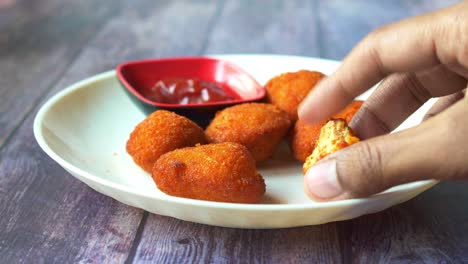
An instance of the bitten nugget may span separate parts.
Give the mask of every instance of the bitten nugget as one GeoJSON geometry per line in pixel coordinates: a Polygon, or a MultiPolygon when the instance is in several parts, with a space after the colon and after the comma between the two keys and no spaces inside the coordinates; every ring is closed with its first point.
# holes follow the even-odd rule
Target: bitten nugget
{"type": "Polygon", "coordinates": [[[326,156],[346,147],[356,143],[360,141],[360,139],[354,135],[354,132],[347,125],[346,121],[343,119],[332,119],[325,124],[321,129],[321,132],[315,148],[311,155],[307,158],[303,166],[303,173],[305,174],[308,169],[312,166],[318,161],[326,156]]]}
{"type": "Polygon", "coordinates": [[[208,141],[212,143],[231,142],[235,142],[246,146],[252,154],[256,161],[262,161],[266,160],[272,156],[278,145],[289,129],[291,122],[286,112],[271,104],[259,103],[247,103],[233,106],[218,112],[206,130],[206,134],[208,141]]]}
{"type": "Polygon", "coordinates": [[[193,146],[198,143],[206,143],[206,139],[204,135],[203,129],[190,120],[171,112],[163,110],[158,110],[151,114],[147,118],[137,125],[131,134],[126,146],[126,150],[132,157],[136,164],[143,168],[147,172],[151,173],[155,161],[163,154],[178,148],[193,146]]]}
{"type": "Polygon", "coordinates": [[[298,120],[297,109],[299,105],[309,92],[310,92],[320,79],[326,75],[316,71],[300,70],[301,71],[284,73],[275,77],[268,81],[265,87],[267,92],[267,101],[277,106],[281,109],[287,112],[292,120],[294,121],[298,120]]]}
{"type": "MultiPolygon", "coordinates": [[[[325,124],[314,124],[314,125],[306,123],[300,120],[298,120],[291,131],[289,138],[289,145],[293,154],[294,158],[302,162],[312,153],[315,147],[315,144],[319,137],[321,128],[325,124]]],[[[363,101],[355,100],[343,110],[339,113],[333,116],[332,118],[343,118],[348,124],[358,110],[359,110],[363,103],[363,101]]]]}
{"type": "Polygon", "coordinates": [[[154,165],[152,176],[158,188],[163,192],[169,195],[188,198],[212,201],[239,203],[257,203],[262,197],[265,192],[265,184],[263,179],[256,169],[255,161],[245,146],[235,143],[221,143],[219,144],[211,144],[174,150],[161,156],[154,165]]]}

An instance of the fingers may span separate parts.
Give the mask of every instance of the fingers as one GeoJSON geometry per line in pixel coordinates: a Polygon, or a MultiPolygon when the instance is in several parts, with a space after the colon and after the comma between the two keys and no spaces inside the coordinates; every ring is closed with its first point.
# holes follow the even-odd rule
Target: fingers
{"type": "Polygon", "coordinates": [[[416,127],[396,133],[374,138],[360,142],[350,147],[337,152],[328,158],[319,162],[308,171],[304,179],[306,192],[310,197],[320,200],[333,200],[357,197],[363,197],[377,193],[395,185],[425,179],[438,179],[443,180],[468,178],[468,165],[465,160],[468,155],[468,138],[464,135],[468,134],[468,101],[462,100],[443,112],[416,127]]]}
{"type": "Polygon", "coordinates": [[[459,40],[455,34],[445,34],[448,28],[452,31],[457,31],[452,27],[460,25],[446,22],[447,17],[455,16],[458,9],[454,6],[448,9],[421,16],[408,19],[382,28],[372,33],[357,45],[345,59],[339,69],[331,76],[318,83],[314,89],[304,100],[299,108],[299,118],[310,123],[317,123],[322,121],[346,106],[357,96],[365,91],[389,74],[397,72],[416,72],[425,68],[433,67],[446,61],[450,63],[457,61],[445,53],[454,53],[458,51],[442,48],[459,40]]]}
{"type": "Polygon", "coordinates": [[[369,97],[353,119],[350,125],[359,136],[364,139],[388,133],[392,131],[397,127],[430,98],[453,93],[465,88],[467,80],[443,66],[437,66],[427,70],[414,73],[408,73],[394,74],[384,79],[374,93],[369,97]]]}
{"type": "Polygon", "coordinates": [[[464,98],[465,94],[463,91],[461,91],[450,95],[448,95],[437,100],[435,103],[424,116],[423,121],[424,121],[438,114],[450,106],[463,98],[464,98]]]}

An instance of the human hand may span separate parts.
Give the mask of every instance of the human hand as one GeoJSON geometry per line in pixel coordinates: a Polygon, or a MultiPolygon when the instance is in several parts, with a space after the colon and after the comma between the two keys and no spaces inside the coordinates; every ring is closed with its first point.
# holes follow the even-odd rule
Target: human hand
{"type": "Polygon", "coordinates": [[[335,200],[368,196],[384,190],[395,185],[425,179],[449,180],[468,179],[468,99],[463,99],[468,77],[468,0],[445,9],[405,20],[383,27],[371,33],[354,48],[344,60],[342,65],[334,74],[320,82],[302,103],[298,110],[299,118],[306,122],[315,123],[322,121],[346,106],[357,96],[384,78],[382,82],[349,124],[363,141],[333,154],[318,163],[307,172],[304,181],[306,193],[312,198],[320,200],[335,200]],[[426,120],[417,126],[397,133],[388,134],[431,97],[441,97],[427,113],[426,120]]]}

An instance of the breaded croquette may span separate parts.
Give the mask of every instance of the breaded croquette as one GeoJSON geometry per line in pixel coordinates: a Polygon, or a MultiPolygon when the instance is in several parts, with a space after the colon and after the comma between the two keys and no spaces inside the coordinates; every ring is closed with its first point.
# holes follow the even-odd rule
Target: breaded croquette
{"type": "Polygon", "coordinates": [[[332,117],[333,118],[340,118],[344,119],[347,123],[350,123],[352,119],[357,112],[361,107],[363,105],[364,101],[360,100],[355,100],[340,112],[332,117]]]}
{"type": "Polygon", "coordinates": [[[263,179],[256,169],[255,161],[247,148],[239,144],[227,142],[228,143],[211,144],[180,149],[172,151],[161,156],[154,165],[152,175],[153,179],[160,190],[169,195],[188,198],[212,201],[239,203],[257,203],[262,197],[265,192],[265,184],[263,179]]]}
{"type": "Polygon", "coordinates": [[[247,103],[230,107],[218,112],[206,130],[206,134],[208,141],[212,143],[231,142],[235,142],[246,146],[252,154],[256,161],[262,161],[266,160],[272,156],[278,145],[287,132],[291,124],[288,114],[274,105],[263,103],[247,103]]]}
{"type": "MultiPolygon", "coordinates": [[[[325,124],[309,124],[302,121],[298,120],[291,131],[289,138],[289,145],[295,159],[304,162],[307,157],[312,153],[315,147],[315,144],[319,137],[321,128],[325,124]]],[[[343,118],[348,124],[353,117],[363,104],[363,101],[357,100],[354,101],[339,113],[333,116],[332,118],[343,118]]]]}
{"type": "Polygon", "coordinates": [[[307,170],[317,162],[328,155],[346,147],[356,143],[360,141],[360,140],[348,126],[344,119],[330,119],[321,129],[320,135],[315,148],[311,155],[308,157],[303,165],[303,173],[305,174],[307,170]]]}
{"type": "Polygon", "coordinates": [[[131,155],[135,163],[146,171],[151,173],[155,161],[163,154],[178,148],[193,146],[198,143],[205,144],[206,140],[203,129],[190,120],[171,112],[163,110],[158,110],[153,113],[136,126],[127,142],[126,147],[127,152],[131,155]]]}
{"type": "Polygon", "coordinates": [[[289,137],[289,145],[293,155],[295,159],[299,161],[304,162],[307,157],[311,154],[315,147],[315,143],[319,137],[321,128],[322,128],[323,124],[310,124],[306,123],[301,120],[298,120],[291,131],[289,137]]]}
{"type": "Polygon", "coordinates": [[[288,113],[292,121],[296,121],[298,118],[297,109],[299,105],[309,92],[310,92],[320,79],[326,75],[316,71],[300,70],[301,71],[284,73],[273,78],[268,81],[265,87],[267,92],[267,101],[277,106],[288,113]]]}

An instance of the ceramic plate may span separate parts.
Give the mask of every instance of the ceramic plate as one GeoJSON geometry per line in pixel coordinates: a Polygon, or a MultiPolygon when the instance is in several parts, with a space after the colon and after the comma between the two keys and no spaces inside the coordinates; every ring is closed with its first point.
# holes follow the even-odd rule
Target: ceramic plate
{"type": "MultiPolygon", "coordinates": [[[[39,111],[35,119],[34,128],[35,137],[42,149],[68,172],[94,189],[123,203],[140,208],[156,214],[169,216],[188,221],[218,226],[244,228],[282,228],[299,226],[314,225],[354,218],[366,214],[377,212],[410,199],[434,185],[436,181],[421,181],[398,186],[369,198],[319,203],[309,200],[303,192],[303,176],[301,172],[301,163],[293,160],[286,144],[282,145],[273,159],[258,167],[265,180],[267,187],[265,196],[260,204],[235,204],[204,201],[168,196],[157,189],[150,176],[135,164],[125,150],[125,145],[129,135],[135,125],[145,118],[144,114],[133,104],[119,84],[114,71],[109,71],[79,82],[61,91],[46,102],[39,111]]],[[[304,69],[317,70],[330,75],[340,63],[336,61],[304,57],[260,55],[226,55],[214,56],[234,62],[249,72],[262,84],[272,77],[283,72],[304,69]]],[[[423,112],[431,105],[431,101],[407,120],[399,129],[419,124],[423,112]]],[[[360,98],[367,98],[366,93],[360,98]]]]}

